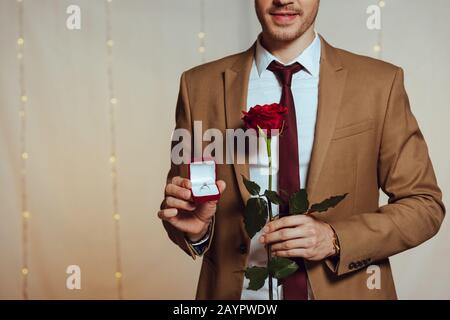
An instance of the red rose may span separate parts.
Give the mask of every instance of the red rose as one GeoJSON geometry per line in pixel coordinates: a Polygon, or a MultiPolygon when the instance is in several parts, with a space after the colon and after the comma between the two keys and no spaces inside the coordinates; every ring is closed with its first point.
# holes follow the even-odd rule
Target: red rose
{"type": "Polygon", "coordinates": [[[244,116],[242,118],[247,129],[255,129],[258,134],[259,132],[258,127],[266,131],[267,137],[271,139],[271,130],[275,130],[278,129],[280,133],[284,125],[285,120],[285,116],[287,113],[287,108],[277,103],[274,103],[269,105],[257,105],[253,107],[247,112],[243,111],[244,116]]]}

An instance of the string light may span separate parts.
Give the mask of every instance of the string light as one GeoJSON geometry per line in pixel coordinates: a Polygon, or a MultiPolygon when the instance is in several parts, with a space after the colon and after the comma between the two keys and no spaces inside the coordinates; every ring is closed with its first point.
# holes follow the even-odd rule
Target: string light
{"type": "Polygon", "coordinates": [[[19,32],[17,40],[17,54],[19,74],[19,88],[20,92],[19,101],[19,120],[20,124],[19,128],[20,154],[21,161],[20,170],[21,175],[20,182],[21,206],[20,215],[21,213],[21,244],[22,258],[20,271],[21,277],[21,291],[22,297],[25,301],[29,298],[28,289],[28,285],[29,269],[28,265],[29,235],[29,220],[31,215],[28,209],[27,180],[27,163],[29,156],[27,149],[26,132],[27,134],[27,108],[28,98],[26,94],[25,75],[24,52],[25,43],[24,36],[24,9],[22,0],[17,0],[18,28],[19,32]]]}
{"type": "Polygon", "coordinates": [[[114,227],[115,249],[115,258],[116,262],[114,275],[116,283],[118,298],[123,300],[122,267],[120,233],[120,216],[118,213],[118,194],[116,146],[116,108],[119,102],[115,94],[113,71],[113,48],[115,44],[112,35],[112,0],[106,0],[106,21],[107,25],[106,32],[107,60],[107,73],[109,97],[109,110],[110,138],[111,140],[110,145],[111,153],[109,158],[110,168],[110,175],[112,179],[112,198],[114,227]]]}
{"type": "Polygon", "coordinates": [[[206,36],[205,27],[205,0],[200,0],[200,30],[197,35],[199,42],[198,52],[200,53],[202,62],[205,62],[205,54],[206,50],[205,41],[206,36]]]}
{"type": "MultiPolygon", "coordinates": [[[[375,55],[378,59],[382,59],[383,55],[382,53],[383,49],[382,42],[383,44],[383,34],[382,30],[383,25],[381,22],[381,26],[379,30],[378,29],[377,42],[373,47],[373,51],[375,55]]],[[[378,3],[378,6],[382,9],[386,6],[386,2],[384,0],[380,0],[378,3]]],[[[382,20],[382,13],[380,19],[382,20]]]]}

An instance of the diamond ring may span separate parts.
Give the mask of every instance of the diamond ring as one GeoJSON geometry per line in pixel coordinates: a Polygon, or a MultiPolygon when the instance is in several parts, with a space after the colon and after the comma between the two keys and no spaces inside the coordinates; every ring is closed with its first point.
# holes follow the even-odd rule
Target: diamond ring
{"type": "Polygon", "coordinates": [[[202,189],[207,188],[209,191],[210,189],[210,187],[206,184],[208,183],[203,183],[201,187],[200,186],[200,190],[204,190],[202,189]]]}

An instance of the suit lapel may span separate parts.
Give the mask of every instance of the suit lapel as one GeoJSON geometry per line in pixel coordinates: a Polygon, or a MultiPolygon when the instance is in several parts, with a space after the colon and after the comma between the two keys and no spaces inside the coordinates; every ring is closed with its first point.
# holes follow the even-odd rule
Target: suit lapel
{"type": "Polygon", "coordinates": [[[339,114],[343,93],[347,76],[347,71],[343,67],[335,48],[331,47],[321,36],[321,58],[319,88],[318,107],[315,134],[306,187],[309,195],[314,195],[315,190],[327,153],[336,125],[336,121],[339,114]]]}
{"type": "MultiPolygon", "coordinates": [[[[225,102],[226,124],[227,129],[232,129],[243,128],[242,115],[242,111],[247,110],[247,101],[249,77],[254,57],[255,43],[251,48],[239,55],[236,61],[231,68],[225,70],[224,74],[225,92],[225,102]]],[[[237,164],[233,160],[233,166],[242,199],[246,203],[250,196],[243,183],[242,174],[249,179],[249,167],[248,163],[242,164],[237,164]]]]}

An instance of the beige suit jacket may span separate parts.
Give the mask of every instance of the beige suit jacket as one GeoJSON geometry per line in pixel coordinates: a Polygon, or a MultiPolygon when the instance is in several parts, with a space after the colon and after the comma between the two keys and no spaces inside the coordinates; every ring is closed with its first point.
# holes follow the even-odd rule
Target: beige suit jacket
{"type": "MultiPolygon", "coordinates": [[[[318,262],[306,261],[307,272],[314,299],[397,299],[389,261],[389,257],[418,245],[435,235],[439,229],[445,214],[445,209],[424,138],[411,111],[404,85],[402,69],[390,64],[332,47],[321,37],[322,53],[320,70],[319,101],[314,143],[307,181],[307,189],[311,203],[316,203],[332,195],[348,193],[347,198],[335,208],[323,213],[316,213],[315,217],[331,224],[337,234],[341,248],[340,259],[336,264],[328,260],[318,262]],[[379,266],[381,289],[371,289],[366,285],[370,274],[366,271],[369,265],[379,266]],[[379,189],[389,195],[389,204],[379,207],[379,189]]],[[[249,165],[225,164],[218,166],[217,175],[226,182],[227,188],[221,198],[215,218],[210,244],[204,255],[197,290],[197,299],[240,299],[250,242],[243,225],[243,206],[249,195],[242,182],[241,175],[249,176],[249,165]]],[[[176,114],[176,127],[192,131],[194,120],[203,121],[203,130],[210,128],[225,129],[242,127],[241,113],[246,107],[247,92],[250,72],[254,57],[255,44],[247,51],[196,67],[182,74],[176,114]]],[[[195,255],[186,242],[183,234],[165,222],[165,227],[171,240],[195,259],[195,255]]],[[[172,165],[168,178],[179,175],[189,177],[186,165],[172,165]]]]}

